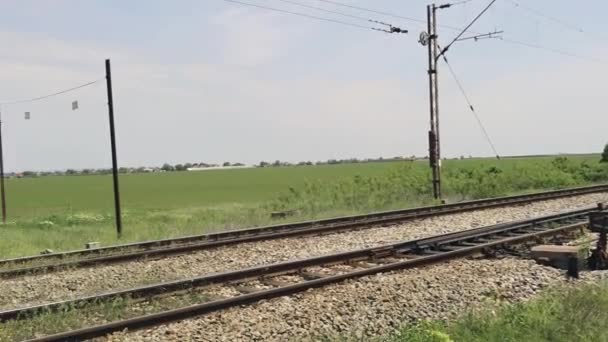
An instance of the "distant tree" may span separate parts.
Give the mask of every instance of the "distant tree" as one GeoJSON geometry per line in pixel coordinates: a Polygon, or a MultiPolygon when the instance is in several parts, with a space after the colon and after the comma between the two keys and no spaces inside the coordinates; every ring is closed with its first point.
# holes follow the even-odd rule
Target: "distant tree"
{"type": "Polygon", "coordinates": [[[185,166],[181,164],[177,164],[176,166],[175,164],[175,171],[186,171],[186,167],[185,166]]]}
{"type": "Polygon", "coordinates": [[[261,161],[258,166],[261,167],[266,167],[270,165],[269,163],[265,161],[261,161]]]}
{"type": "Polygon", "coordinates": [[[35,177],[37,174],[35,172],[31,171],[25,171],[22,173],[23,177],[35,177]]]}
{"type": "Polygon", "coordinates": [[[161,168],[161,170],[169,172],[170,171],[174,171],[175,169],[174,167],[167,163],[165,163],[161,168]]]}
{"type": "Polygon", "coordinates": [[[602,157],[601,162],[608,162],[608,145],[607,143],[602,154],[602,157]]]}
{"type": "Polygon", "coordinates": [[[194,165],[191,163],[187,163],[184,165],[186,169],[192,168],[194,165]]]}
{"type": "Polygon", "coordinates": [[[240,166],[238,167],[242,166],[246,166],[242,163],[239,162],[235,163],[234,162],[233,166],[240,166]]]}
{"type": "Polygon", "coordinates": [[[73,169],[68,169],[67,171],[66,169],[66,174],[69,175],[73,175],[77,174],[77,171],[73,169]]]}
{"type": "Polygon", "coordinates": [[[88,175],[92,173],[92,170],[88,169],[83,169],[81,173],[84,175],[88,175]]]}
{"type": "Polygon", "coordinates": [[[272,165],[272,166],[277,167],[282,165],[281,162],[282,161],[276,160],[272,165]]]}
{"type": "Polygon", "coordinates": [[[145,167],[138,167],[135,171],[135,172],[140,173],[144,173],[146,169],[145,167]]]}
{"type": "Polygon", "coordinates": [[[124,174],[129,172],[129,169],[125,167],[120,167],[118,171],[120,173],[124,174]]]}
{"type": "Polygon", "coordinates": [[[229,162],[225,162],[221,165],[224,167],[232,166],[231,165],[231,163],[229,162]]]}

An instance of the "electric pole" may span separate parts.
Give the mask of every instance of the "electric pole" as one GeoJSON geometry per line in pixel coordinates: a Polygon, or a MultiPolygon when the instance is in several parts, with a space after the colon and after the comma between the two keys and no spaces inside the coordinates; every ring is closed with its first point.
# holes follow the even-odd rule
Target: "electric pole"
{"type": "Polygon", "coordinates": [[[432,185],[434,199],[442,200],[441,181],[441,162],[439,122],[439,98],[438,75],[438,69],[437,65],[440,58],[443,57],[450,47],[457,41],[472,39],[495,38],[495,35],[502,33],[502,31],[489,33],[465,38],[461,38],[464,33],[479,19],[496,0],[493,0],[452,42],[442,49],[439,46],[438,41],[436,13],[438,9],[450,8],[453,4],[445,4],[437,6],[435,4],[427,5],[427,31],[420,34],[419,43],[428,48],[428,65],[429,89],[430,129],[428,133],[429,147],[429,160],[432,173],[432,185]]]}
{"type": "Polygon", "coordinates": [[[2,216],[2,223],[6,225],[6,197],[5,193],[4,160],[3,156],[2,135],[2,128],[1,113],[0,115],[0,193],[2,216]]]}
{"type": "Polygon", "coordinates": [[[427,6],[427,32],[423,32],[420,37],[420,44],[428,46],[428,65],[429,87],[430,129],[428,133],[429,147],[429,159],[432,172],[432,181],[433,195],[435,199],[441,199],[441,161],[440,146],[439,123],[438,77],[437,59],[438,49],[436,27],[436,11],[439,7],[434,4],[427,6]]]}

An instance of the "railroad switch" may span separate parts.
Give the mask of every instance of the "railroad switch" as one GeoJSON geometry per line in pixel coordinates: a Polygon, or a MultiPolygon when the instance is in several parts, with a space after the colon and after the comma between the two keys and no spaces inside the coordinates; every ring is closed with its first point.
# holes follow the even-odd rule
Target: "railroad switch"
{"type": "Polygon", "coordinates": [[[599,238],[596,245],[596,248],[593,252],[589,260],[589,265],[591,269],[608,269],[608,263],[607,235],[608,231],[608,211],[605,211],[604,205],[601,202],[598,206],[598,210],[589,214],[589,228],[592,232],[599,233],[599,238]]]}

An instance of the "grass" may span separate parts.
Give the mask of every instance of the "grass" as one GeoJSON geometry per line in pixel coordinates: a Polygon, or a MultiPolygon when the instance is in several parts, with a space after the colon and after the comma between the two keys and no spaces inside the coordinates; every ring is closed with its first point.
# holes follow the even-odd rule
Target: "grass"
{"type": "Polygon", "coordinates": [[[535,342],[608,341],[608,331],[605,326],[608,321],[608,285],[605,281],[595,284],[588,284],[580,286],[555,289],[531,301],[517,304],[489,304],[483,309],[468,313],[463,317],[452,322],[423,322],[414,326],[406,326],[394,336],[387,338],[386,342],[489,342],[493,341],[510,342],[528,341],[535,342]]]}
{"type": "MultiPolygon", "coordinates": [[[[327,165],[303,167],[259,168],[205,171],[201,172],[179,172],[136,174],[120,174],[120,182],[122,199],[124,207],[133,210],[165,210],[206,207],[229,207],[235,204],[245,205],[253,204],[272,199],[290,186],[300,186],[308,180],[331,181],[360,174],[370,176],[381,175],[397,163],[368,163],[331,166],[327,165]]],[[[9,211],[11,218],[51,215],[58,212],[75,211],[109,211],[113,209],[112,179],[110,175],[92,175],[90,176],[54,176],[35,178],[9,179],[7,183],[7,191],[9,198],[9,211]]]]}
{"type": "MultiPolygon", "coordinates": [[[[7,181],[9,224],[0,227],[0,258],[36,254],[46,249],[58,251],[81,248],[88,241],[98,241],[105,245],[179,236],[283,222],[269,219],[272,211],[297,209],[299,214],[287,220],[294,221],[432,204],[428,166],[424,161],[410,162],[395,162],[347,164],[297,167],[265,168],[148,174],[127,174],[120,177],[123,208],[124,235],[119,241],[115,234],[110,176],[55,176],[35,178],[11,179],[7,181]]],[[[546,157],[450,160],[444,162],[444,192],[449,201],[455,201],[574,186],[608,181],[608,165],[598,163],[599,155],[583,155],[564,158],[546,157]]]]}
{"type": "Polygon", "coordinates": [[[161,296],[148,299],[135,300],[127,297],[90,303],[74,307],[63,307],[55,312],[37,312],[32,316],[17,320],[8,321],[0,324],[0,341],[22,341],[90,326],[137,317],[206,302],[212,299],[203,291],[192,290],[188,292],[176,294],[171,296],[161,296]]]}

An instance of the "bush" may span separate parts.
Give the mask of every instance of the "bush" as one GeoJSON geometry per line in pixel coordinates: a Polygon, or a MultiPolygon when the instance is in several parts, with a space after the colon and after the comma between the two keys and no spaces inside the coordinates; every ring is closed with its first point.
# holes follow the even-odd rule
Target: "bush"
{"type": "MultiPolygon", "coordinates": [[[[392,169],[382,175],[374,176],[356,176],[331,182],[311,181],[298,189],[291,187],[268,205],[272,211],[297,209],[304,213],[314,216],[325,211],[340,209],[346,209],[361,212],[387,209],[393,207],[400,207],[433,203],[430,182],[430,173],[427,169],[408,162],[392,169]]],[[[444,197],[462,200],[496,197],[527,191],[571,187],[593,182],[608,181],[608,166],[597,163],[578,162],[564,157],[559,157],[549,161],[531,161],[509,166],[487,162],[476,164],[453,165],[443,170],[444,197]]]]}

